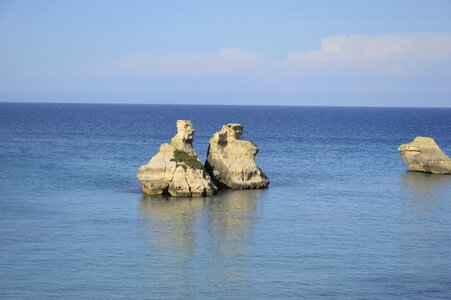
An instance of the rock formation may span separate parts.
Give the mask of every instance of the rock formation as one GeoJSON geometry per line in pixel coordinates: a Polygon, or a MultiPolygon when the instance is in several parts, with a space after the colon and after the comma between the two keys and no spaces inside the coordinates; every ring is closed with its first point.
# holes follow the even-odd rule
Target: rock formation
{"type": "Polygon", "coordinates": [[[269,179],[255,163],[255,157],[258,152],[258,148],[253,142],[240,140],[239,139],[243,131],[243,125],[232,123],[223,126],[221,130],[215,134],[210,140],[205,167],[210,174],[216,184],[220,187],[234,189],[249,189],[264,188],[269,185],[269,179]]]}
{"type": "Polygon", "coordinates": [[[172,139],[170,144],[162,144],[159,151],[147,164],[140,167],[138,171],[137,177],[141,184],[142,191],[146,194],[155,195],[168,194],[172,196],[184,197],[214,195],[217,189],[210,177],[204,168],[192,146],[194,131],[191,121],[185,120],[177,120],[177,133],[172,139]]]}
{"type": "Polygon", "coordinates": [[[451,159],[443,152],[432,138],[426,137],[416,137],[413,141],[407,144],[402,144],[398,149],[403,159],[408,166],[409,171],[416,171],[439,174],[451,174],[451,159]]]}

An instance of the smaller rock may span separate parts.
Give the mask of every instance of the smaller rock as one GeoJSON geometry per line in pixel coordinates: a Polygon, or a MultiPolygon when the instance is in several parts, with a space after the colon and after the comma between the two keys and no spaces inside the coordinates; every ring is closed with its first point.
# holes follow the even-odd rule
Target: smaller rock
{"type": "Polygon", "coordinates": [[[259,167],[255,164],[255,157],[258,152],[258,148],[253,142],[249,141],[239,140],[243,132],[243,128],[242,124],[232,123],[223,126],[221,130],[215,134],[210,140],[205,167],[215,182],[220,187],[234,189],[254,189],[267,187],[270,183],[268,178],[259,167]]]}
{"type": "Polygon", "coordinates": [[[398,150],[408,167],[409,171],[415,171],[439,174],[451,174],[451,160],[440,148],[436,143],[435,140],[429,137],[416,137],[413,141],[407,144],[403,144],[399,146],[398,150]]]}

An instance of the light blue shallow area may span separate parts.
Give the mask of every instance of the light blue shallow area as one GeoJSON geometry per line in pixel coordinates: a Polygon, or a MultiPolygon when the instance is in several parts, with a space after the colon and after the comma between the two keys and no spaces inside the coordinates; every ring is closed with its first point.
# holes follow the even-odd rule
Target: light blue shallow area
{"type": "Polygon", "coordinates": [[[408,172],[397,150],[398,145],[409,141],[418,135],[432,136],[447,154],[451,154],[451,109],[341,108],[289,107],[32,104],[0,104],[0,299],[360,299],[449,299],[451,292],[451,177],[408,172]],[[244,139],[252,139],[261,148],[256,161],[272,181],[268,190],[224,191],[212,198],[180,199],[142,196],[136,177],[137,168],[157,152],[160,144],[174,136],[176,119],[192,119],[196,130],[194,147],[204,160],[209,139],[224,123],[237,122],[245,125],[244,139]]]}

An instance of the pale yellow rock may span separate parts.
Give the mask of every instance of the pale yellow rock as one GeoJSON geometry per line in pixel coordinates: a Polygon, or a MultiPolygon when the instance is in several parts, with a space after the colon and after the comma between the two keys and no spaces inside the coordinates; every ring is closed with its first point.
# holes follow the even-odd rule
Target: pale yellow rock
{"type": "Polygon", "coordinates": [[[194,129],[191,121],[187,120],[177,120],[177,133],[171,140],[171,145],[177,149],[188,153],[192,155],[198,157],[192,145],[193,140],[194,136],[194,129]]]}
{"type": "Polygon", "coordinates": [[[249,189],[264,188],[269,185],[269,179],[255,163],[255,157],[258,152],[257,146],[250,141],[239,140],[243,132],[243,128],[242,124],[232,123],[223,126],[221,130],[215,134],[210,140],[205,167],[213,178],[216,184],[221,187],[233,189],[249,189]]]}
{"type": "Polygon", "coordinates": [[[399,146],[398,151],[400,152],[403,159],[407,165],[410,171],[415,171],[439,174],[451,174],[451,160],[440,148],[436,143],[435,140],[429,137],[416,137],[413,141],[407,144],[403,144],[399,146]]]}
{"type": "Polygon", "coordinates": [[[166,194],[177,197],[184,197],[212,195],[216,193],[217,189],[210,177],[203,167],[199,160],[195,151],[192,146],[194,131],[191,121],[185,120],[177,120],[177,126],[178,132],[172,139],[170,144],[162,144],[158,153],[150,160],[148,164],[141,166],[138,171],[137,177],[141,184],[142,191],[146,194],[153,195],[159,195],[166,194]],[[174,154],[176,150],[181,151],[198,164],[194,165],[181,161],[175,161],[174,154]]]}
{"type": "Polygon", "coordinates": [[[186,173],[183,167],[182,166],[178,166],[175,170],[172,181],[170,182],[168,190],[171,196],[186,197],[191,195],[190,187],[185,177],[186,173]]]}

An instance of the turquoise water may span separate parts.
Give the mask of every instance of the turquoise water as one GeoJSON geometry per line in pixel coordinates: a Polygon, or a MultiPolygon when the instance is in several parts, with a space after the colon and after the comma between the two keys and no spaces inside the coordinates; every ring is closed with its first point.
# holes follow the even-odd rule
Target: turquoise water
{"type": "Polygon", "coordinates": [[[432,136],[447,154],[451,155],[451,109],[337,108],[289,107],[32,104],[0,104],[0,299],[355,299],[449,299],[451,292],[451,177],[408,172],[396,149],[398,145],[409,141],[418,135],[432,136]],[[244,139],[251,139],[259,146],[258,163],[272,181],[269,189],[250,191],[225,191],[214,197],[195,199],[177,199],[142,196],[135,176],[138,167],[148,161],[175,133],[176,119],[191,119],[196,129],[194,145],[201,158],[205,159],[208,140],[224,123],[237,122],[245,125],[244,139]]]}

